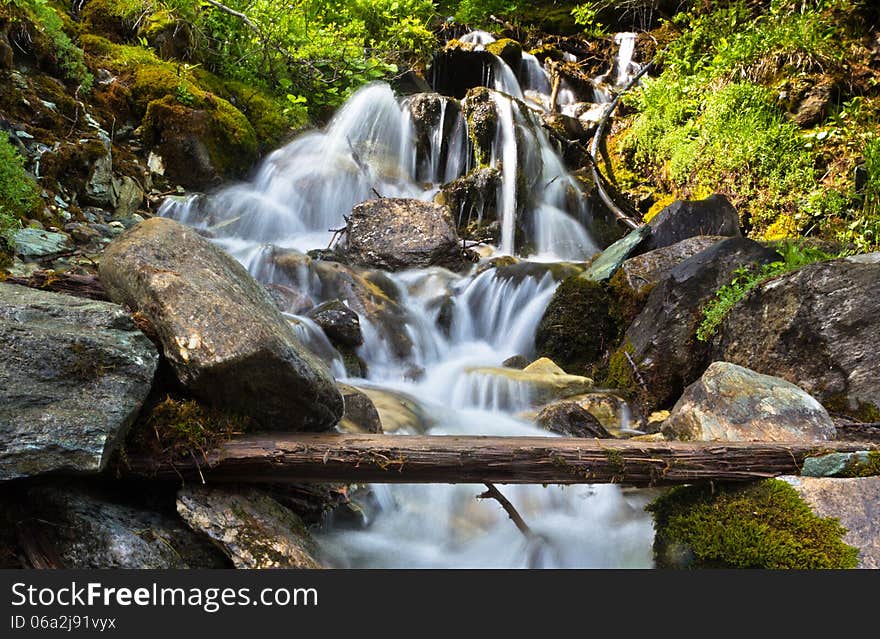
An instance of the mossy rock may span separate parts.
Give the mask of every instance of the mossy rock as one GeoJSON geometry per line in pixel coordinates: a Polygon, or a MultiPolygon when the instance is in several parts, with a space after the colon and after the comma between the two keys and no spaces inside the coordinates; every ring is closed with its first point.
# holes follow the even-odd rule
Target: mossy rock
{"type": "Polygon", "coordinates": [[[115,42],[124,42],[134,36],[135,32],[134,26],[136,19],[127,17],[124,10],[120,8],[120,3],[113,0],[88,0],[80,12],[81,27],[87,32],[94,34],[98,34],[115,42]]]}
{"type": "Polygon", "coordinates": [[[163,158],[167,174],[188,189],[203,189],[230,178],[242,177],[257,159],[258,147],[255,131],[245,116],[226,100],[209,94],[201,97],[191,91],[192,104],[182,104],[178,96],[169,95],[149,103],[142,125],[142,139],[145,145],[153,150],[163,158]]]}
{"type": "Polygon", "coordinates": [[[548,59],[555,61],[560,61],[564,60],[564,53],[556,47],[550,44],[545,44],[529,50],[529,54],[533,55],[543,64],[548,59]]]}
{"type": "Polygon", "coordinates": [[[468,92],[464,107],[464,111],[468,126],[468,132],[474,148],[475,158],[479,167],[488,167],[491,159],[492,147],[495,138],[498,122],[498,113],[490,91],[484,87],[478,87],[468,92]]]}
{"type": "Polygon", "coordinates": [[[791,486],[783,481],[772,479],[744,486],[739,485],[689,486],[672,489],[646,508],[654,514],[656,533],[654,545],[655,560],[659,568],[752,568],[775,569],[832,569],[853,568],[857,566],[859,550],[843,542],[844,529],[836,519],[818,517],[791,486]]]}
{"type": "Polygon", "coordinates": [[[614,304],[607,286],[578,276],[571,276],[561,282],[547,308],[536,333],[536,348],[539,356],[549,357],[567,371],[577,374],[592,374],[595,366],[603,359],[607,350],[612,347],[619,333],[620,328],[612,311],[614,304]]]}
{"type": "Polygon", "coordinates": [[[522,59],[522,47],[520,43],[510,38],[502,38],[485,46],[486,50],[502,59],[516,74],[522,59]]]}

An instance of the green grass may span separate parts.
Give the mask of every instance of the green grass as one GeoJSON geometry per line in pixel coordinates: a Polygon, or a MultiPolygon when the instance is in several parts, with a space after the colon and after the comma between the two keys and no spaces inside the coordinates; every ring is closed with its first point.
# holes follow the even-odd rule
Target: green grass
{"type": "MultiPolygon", "coordinates": [[[[853,160],[847,148],[871,126],[869,121],[855,119],[832,121],[845,109],[835,105],[828,120],[812,130],[802,130],[787,118],[783,96],[793,92],[791,83],[812,82],[823,74],[842,74],[853,38],[838,14],[846,8],[839,0],[820,0],[810,3],[775,0],[761,10],[743,0],[705,12],[694,11],[679,14],[674,18],[681,33],[660,56],[661,75],[648,80],[625,101],[636,111],[630,129],[620,137],[619,152],[663,192],[686,198],[718,190],[731,196],[753,236],[771,237],[781,221],[802,233],[837,232],[827,221],[849,218],[864,248],[876,245],[876,221],[871,223],[869,209],[852,211],[854,196],[850,170],[836,169],[838,174],[847,176],[833,185],[826,166],[830,154],[833,162],[853,160]]],[[[866,148],[866,167],[869,153],[876,149],[866,148]]]]}
{"type": "Polygon", "coordinates": [[[24,166],[24,160],[10,142],[3,131],[0,135],[0,235],[11,244],[11,235],[20,225],[19,220],[30,215],[36,211],[40,204],[39,190],[35,180],[26,173],[24,166]]]}

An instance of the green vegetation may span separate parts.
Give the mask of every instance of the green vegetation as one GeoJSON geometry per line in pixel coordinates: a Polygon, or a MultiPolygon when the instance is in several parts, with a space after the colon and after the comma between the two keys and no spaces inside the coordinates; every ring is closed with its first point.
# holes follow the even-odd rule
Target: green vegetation
{"type": "Polygon", "coordinates": [[[35,212],[40,204],[39,191],[35,181],[25,172],[24,161],[3,132],[0,136],[0,262],[8,261],[5,256],[11,254],[14,248],[14,234],[21,226],[21,219],[35,212]]]}
{"type": "Polygon", "coordinates": [[[715,191],[727,193],[741,212],[745,226],[755,236],[771,239],[818,234],[852,244],[857,251],[877,245],[877,214],[870,208],[868,192],[856,192],[852,170],[861,160],[859,151],[863,149],[866,170],[877,147],[864,137],[876,128],[875,84],[845,79],[854,59],[869,54],[860,43],[862,25],[844,18],[845,13],[867,10],[864,2],[843,3],[839,0],[748,2],[740,0],[722,5],[706,5],[675,15],[673,27],[681,33],[660,56],[661,75],[648,80],[625,101],[636,111],[630,130],[621,137],[618,150],[655,184],[659,193],[688,198],[715,191]],[[796,111],[814,91],[815,114],[810,118],[796,111]],[[852,99],[842,102],[837,95],[854,95],[852,99]]]}
{"type": "Polygon", "coordinates": [[[707,303],[703,310],[703,319],[697,330],[696,336],[699,341],[707,341],[715,334],[730,310],[752,290],[767,281],[811,263],[832,259],[836,257],[819,249],[808,247],[799,242],[790,241],[781,243],[777,249],[782,259],[761,266],[753,265],[744,266],[736,269],[732,280],[717,291],[715,297],[707,303]]]}
{"type": "Polygon", "coordinates": [[[780,480],[771,479],[744,486],[689,486],[672,489],[646,508],[654,514],[657,533],[655,539],[655,557],[660,567],[682,567],[682,562],[690,568],[829,569],[855,568],[858,560],[858,550],[844,543],[842,537],[846,532],[836,519],[817,517],[789,484],[780,480]]]}
{"type": "Polygon", "coordinates": [[[53,59],[58,66],[66,80],[77,84],[86,92],[92,87],[93,77],[86,67],[82,49],[77,46],[66,31],[64,19],[66,15],[56,10],[48,0],[0,0],[0,4],[17,10],[13,15],[13,20],[24,18],[28,20],[39,29],[39,33],[33,35],[35,40],[39,40],[41,36],[49,41],[45,44],[38,41],[41,56],[53,59]]]}

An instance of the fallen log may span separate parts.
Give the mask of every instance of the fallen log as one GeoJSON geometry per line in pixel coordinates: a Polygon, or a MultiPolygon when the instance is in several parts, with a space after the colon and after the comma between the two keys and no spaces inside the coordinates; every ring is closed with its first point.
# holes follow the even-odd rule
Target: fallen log
{"type": "Polygon", "coordinates": [[[94,275],[83,275],[63,272],[59,273],[44,271],[37,271],[29,277],[20,277],[8,276],[3,281],[33,288],[101,301],[110,301],[110,297],[98,278],[94,275]]]}
{"type": "Polygon", "coordinates": [[[805,458],[826,453],[878,449],[876,444],[861,442],[776,443],[764,442],[657,442],[539,437],[417,436],[270,433],[250,435],[232,440],[200,458],[172,461],[128,455],[123,473],[143,477],[245,482],[438,483],[559,484],[616,483],[634,486],[666,485],[707,481],[747,481],[800,472],[805,458]]]}

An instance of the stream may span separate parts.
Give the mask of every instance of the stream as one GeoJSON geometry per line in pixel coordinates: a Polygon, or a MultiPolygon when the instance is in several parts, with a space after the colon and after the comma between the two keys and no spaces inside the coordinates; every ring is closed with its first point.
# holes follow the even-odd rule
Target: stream
{"type": "MultiPolygon", "coordinates": [[[[250,182],[232,185],[208,196],[169,199],[159,213],[199,228],[240,261],[259,280],[287,296],[287,314],[303,343],[324,360],[338,379],[377,397],[399,402],[417,416],[396,432],[443,434],[553,436],[530,421],[528,412],[537,408],[531,389],[514,379],[479,372],[520,354],[533,361],[535,331],[558,283],[556,264],[584,262],[601,250],[589,233],[589,203],[540,124],[540,113],[550,108],[551,81],[537,58],[525,53],[520,68],[513,70],[499,57],[483,73],[497,120],[487,165],[500,170],[500,180],[493,194],[500,228],[497,245],[478,247],[483,259],[468,272],[457,274],[441,268],[348,275],[344,286],[326,262],[306,257],[306,251],[328,248],[353,205],[380,196],[432,200],[443,185],[477,169],[466,113],[468,104],[434,93],[399,98],[386,83],[373,83],[356,92],[323,130],[304,133],[266,158],[250,182]],[[340,297],[358,313],[365,342],[355,350],[367,371],[358,375],[305,312],[309,306],[340,297]],[[394,300],[395,322],[381,314],[365,312],[348,292],[361,276],[394,300]],[[438,106],[440,114],[427,124],[414,116],[419,99],[438,106]],[[489,258],[519,258],[517,269],[484,268],[489,258]],[[287,267],[280,269],[278,255],[285,255],[287,267]]],[[[326,564],[333,567],[426,567],[643,568],[652,566],[653,523],[643,508],[654,494],[610,485],[540,486],[499,486],[537,535],[526,539],[494,500],[476,500],[484,485],[388,485],[362,486],[351,495],[362,511],[359,515],[333,518],[315,536],[326,564]]],[[[594,113],[639,69],[632,61],[634,34],[617,34],[614,64],[595,84],[594,113]]],[[[574,116],[585,109],[565,85],[556,95],[559,111],[574,116]]],[[[494,40],[487,32],[474,32],[459,39],[479,49],[494,40]]],[[[477,206],[452,213],[480,222],[486,212],[477,206]]],[[[618,415],[624,432],[628,426],[626,407],[618,415]]]]}

